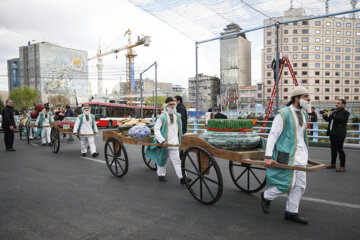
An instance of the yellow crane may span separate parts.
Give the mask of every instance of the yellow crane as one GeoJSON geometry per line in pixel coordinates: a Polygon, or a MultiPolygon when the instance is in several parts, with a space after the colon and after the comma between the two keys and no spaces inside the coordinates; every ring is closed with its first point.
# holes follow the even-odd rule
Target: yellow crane
{"type": "MultiPolygon", "coordinates": [[[[98,92],[99,96],[103,96],[103,78],[102,72],[103,66],[102,61],[102,57],[115,53],[116,54],[121,51],[127,50],[126,59],[126,93],[128,96],[134,93],[135,84],[134,79],[134,59],[136,55],[133,50],[133,48],[138,46],[143,45],[147,47],[150,45],[150,36],[138,36],[136,43],[133,44],[131,38],[131,32],[129,28],[125,33],[124,38],[127,34],[128,38],[128,45],[118,48],[102,53],[101,51],[100,44],[99,45],[97,55],[89,58],[88,57],[88,61],[95,59],[97,59],[98,77],[98,92]]],[[[133,100],[130,96],[127,101],[131,106],[133,100]]]]}

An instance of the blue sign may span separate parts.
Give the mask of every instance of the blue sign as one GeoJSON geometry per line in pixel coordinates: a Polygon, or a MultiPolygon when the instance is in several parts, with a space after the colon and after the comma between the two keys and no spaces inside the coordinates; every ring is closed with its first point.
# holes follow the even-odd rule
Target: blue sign
{"type": "Polygon", "coordinates": [[[261,112],[263,109],[262,104],[256,104],[256,108],[255,106],[257,112],[261,112]]]}
{"type": "Polygon", "coordinates": [[[135,91],[135,87],[134,74],[134,62],[132,62],[131,65],[131,91],[135,91]]]}

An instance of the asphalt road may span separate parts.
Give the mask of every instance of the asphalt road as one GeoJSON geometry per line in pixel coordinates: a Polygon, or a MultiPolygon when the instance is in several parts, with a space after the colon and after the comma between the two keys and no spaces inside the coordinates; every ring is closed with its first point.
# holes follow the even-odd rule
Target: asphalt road
{"type": "MultiPolygon", "coordinates": [[[[17,135],[14,146],[17,152],[6,152],[3,143],[3,134],[0,134],[1,143],[0,150],[0,239],[178,239],[344,239],[360,239],[360,165],[359,150],[345,150],[347,157],[347,172],[337,173],[333,170],[323,170],[307,174],[307,188],[300,206],[300,213],[309,219],[310,225],[301,225],[283,220],[286,197],[281,197],[272,202],[270,214],[266,215],[261,210],[259,200],[260,193],[250,194],[243,193],[234,186],[229,174],[228,161],[218,159],[224,182],[224,190],[220,201],[211,206],[202,205],[192,197],[185,186],[180,185],[171,163],[168,165],[167,182],[163,184],[157,180],[156,173],[145,166],[141,154],[141,146],[126,145],[130,161],[129,172],[122,178],[117,178],[112,175],[104,163],[102,135],[96,136],[96,144],[100,153],[97,161],[92,161],[92,157],[82,158],[80,152],[80,144],[77,139],[70,143],[62,141],[59,154],[52,153],[50,147],[41,146],[40,142],[35,140],[28,144],[17,135]]],[[[329,148],[310,148],[310,158],[328,163],[330,155],[329,148]]]]}

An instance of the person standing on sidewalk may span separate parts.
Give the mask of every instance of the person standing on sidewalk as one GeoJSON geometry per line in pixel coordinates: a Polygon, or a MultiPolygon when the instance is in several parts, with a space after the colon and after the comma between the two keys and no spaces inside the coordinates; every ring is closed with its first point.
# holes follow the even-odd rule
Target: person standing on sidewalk
{"type": "Polygon", "coordinates": [[[6,151],[12,151],[10,152],[17,151],[13,148],[14,136],[14,132],[16,127],[13,114],[12,100],[11,99],[7,99],[5,108],[3,109],[2,116],[3,116],[2,123],[2,129],[3,127],[5,133],[4,136],[4,140],[6,148],[6,151]]]}
{"type": "Polygon", "coordinates": [[[344,139],[345,141],[347,131],[346,128],[349,116],[349,112],[344,109],[346,105],[346,100],[342,99],[338,99],[336,106],[336,111],[335,111],[329,115],[328,112],[325,111],[322,115],[325,121],[329,122],[327,131],[327,135],[330,137],[331,147],[331,164],[326,167],[329,169],[336,169],[336,163],[337,153],[339,152],[340,163],[340,167],[335,170],[338,172],[345,172],[345,157],[346,159],[345,153],[343,149],[344,139]]]}
{"type": "Polygon", "coordinates": [[[285,219],[303,224],[307,224],[308,220],[299,216],[298,212],[300,201],[306,187],[306,172],[302,171],[287,169],[276,168],[276,164],[281,164],[304,167],[308,164],[307,131],[306,133],[308,116],[304,109],[309,109],[310,105],[310,99],[307,89],[301,86],[296,86],[291,93],[291,101],[288,103],[288,107],[282,108],[275,117],[268,137],[264,162],[266,168],[266,183],[268,187],[261,195],[261,207],[265,213],[269,213],[271,201],[286,192],[288,193],[285,214],[285,219]]]}

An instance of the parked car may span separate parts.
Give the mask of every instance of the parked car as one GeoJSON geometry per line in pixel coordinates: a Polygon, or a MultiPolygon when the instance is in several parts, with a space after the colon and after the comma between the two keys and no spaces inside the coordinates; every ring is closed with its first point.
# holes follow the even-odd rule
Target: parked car
{"type": "Polygon", "coordinates": [[[2,129],[2,115],[0,115],[0,129],[2,129]]]}

